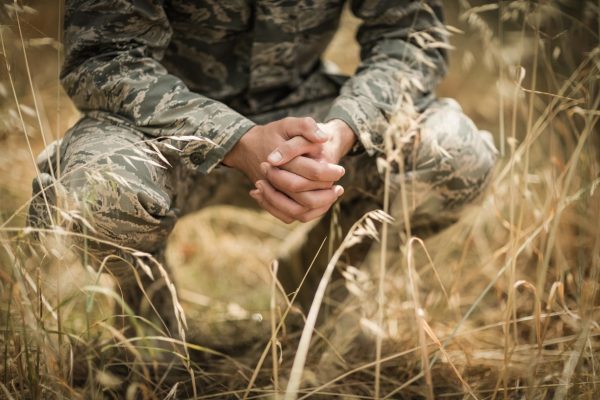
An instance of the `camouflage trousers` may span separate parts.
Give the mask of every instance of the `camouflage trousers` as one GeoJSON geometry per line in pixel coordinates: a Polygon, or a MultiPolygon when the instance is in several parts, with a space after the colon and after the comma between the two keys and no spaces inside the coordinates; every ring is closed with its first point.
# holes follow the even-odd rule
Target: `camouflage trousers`
{"type": "MultiPolygon", "coordinates": [[[[39,192],[43,189],[51,206],[77,212],[70,229],[78,233],[79,243],[96,264],[102,264],[117,280],[125,301],[138,313],[148,306],[143,299],[152,301],[172,335],[175,331],[172,299],[164,276],[153,270],[154,280],[139,270],[144,267],[157,268],[147,261],[140,265],[138,252],[151,253],[164,264],[164,251],[168,237],[179,217],[211,205],[224,204],[246,207],[257,207],[248,194],[252,184],[238,171],[222,166],[215,168],[209,175],[201,175],[179,160],[176,154],[156,155],[157,143],[127,124],[117,122],[110,116],[85,116],[68,131],[58,148],[48,148],[38,159],[42,179],[33,181],[34,197],[30,208],[29,225],[36,227],[47,227],[50,221],[48,207],[39,192]],[[139,286],[147,286],[144,293],[139,286]]],[[[389,180],[392,198],[397,197],[398,189],[404,183],[408,189],[410,210],[401,210],[392,200],[392,214],[399,215],[408,211],[413,232],[422,235],[440,230],[456,221],[464,207],[480,194],[488,179],[496,158],[496,151],[489,133],[479,131],[453,99],[434,100],[420,116],[415,138],[406,144],[404,168],[394,168],[389,180]]],[[[346,191],[336,206],[336,226],[341,227],[343,235],[356,220],[369,211],[383,207],[384,179],[376,158],[364,153],[345,157],[342,162],[347,171],[341,182],[346,191]]],[[[308,239],[281,254],[281,280],[289,291],[294,289],[325,238],[330,235],[331,211],[317,223],[309,225],[308,239]]],[[[252,117],[259,124],[289,116],[312,116],[318,121],[326,115],[331,99],[271,113],[252,117]]],[[[315,268],[299,298],[302,305],[309,305],[320,276],[319,268],[315,268]]],[[[348,255],[354,266],[361,261],[369,247],[366,243],[353,249],[348,255]]],[[[326,266],[326,250],[314,265],[326,266]]]]}

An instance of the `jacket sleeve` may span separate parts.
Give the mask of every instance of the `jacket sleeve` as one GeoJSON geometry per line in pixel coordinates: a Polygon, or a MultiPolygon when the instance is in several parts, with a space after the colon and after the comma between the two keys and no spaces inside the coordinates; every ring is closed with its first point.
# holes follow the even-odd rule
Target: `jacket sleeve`
{"type": "Polygon", "coordinates": [[[351,8],[353,13],[362,20],[357,36],[361,51],[361,62],[355,74],[343,86],[328,115],[327,120],[340,119],[346,122],[353,130],[358,138],[358,143],[371,155],[383,150],[383,135],[388,127],[392,115],[401,97],[408,96],[417,109],[423,109],[434,96],[434,89],[446,72],[446,64],[447,32],[442,22],[442,11],[439,2],[431,0],[351,0],[351,8]]]}
{"type": "Polygon", "coordinates": [[[179,136],[178,140],[168,140],[180,149],[184,164],[206,174],[221,161],[225,155],[254,124],[246,118],[219,102],[190,91],[181,80],[167,72],[160,62],[163,54],[171,39],[172,31],[161,0],[67,0],[65,18],[65,47],[66,55],[61,76],[63,85],[79,110],[85,114],[106,116],[129,125],[151,137],[158,138],[179,136]]]}

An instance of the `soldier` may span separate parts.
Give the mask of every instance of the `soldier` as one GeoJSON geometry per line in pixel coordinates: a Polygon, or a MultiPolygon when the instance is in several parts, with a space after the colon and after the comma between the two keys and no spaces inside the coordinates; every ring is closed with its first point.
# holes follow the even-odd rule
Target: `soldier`
{"type": "MultiPolygon", "coordinates": [[[[464,206],[480,194],[495,162],[495,149],[489,135],[479,131],[454,100],[435,98],[434,89],[446,70],[446,31],[442,22],[442,8],[438,1],[349,0],[351,11],[363,21],[357,35],[362,60],[355,75],[348,78],[326,72],[320,58],[336,30],[344,4],[344,0],[194,0],[67,0],[65,19],[65,59],[61,77],[65,89],[83,115],[59,143],[39,156],[40,178],[35,180],[29,223],[39,228],[51,224],[53,206],[75,207],[86,221],[72,227],[88,256],[103,264],[117,279],[126,303],[139,312],[146,294],[159,311],[171,335],[174,331],[173,301],[163,279],[141,279],[155,288],[143,295],[136,281],[135,251],[151,253],[161,261],[167,238],[180,216],[209,205],[226,203],[247,206],[253,201],[284,222],[320,220],[311,230],[308,242],[282,265],[289,288],[301,273],[291,260],[310,260],[329,230],[330,208],[339,202],[339,220],[344,231],[366,211],[382,208],[384,180],[376,158],[400,149],[398,161],[391,166],[390,185],[392,199],[401,183],[411,187],[410,224],[415,232],[435,231],[455,222],[464,206]]],[[[356,264],[364,255],[365,245],[351,254],[356,264]]],[[[310,304],[310,290],[306,290],[301,303],[310,304]]]]}

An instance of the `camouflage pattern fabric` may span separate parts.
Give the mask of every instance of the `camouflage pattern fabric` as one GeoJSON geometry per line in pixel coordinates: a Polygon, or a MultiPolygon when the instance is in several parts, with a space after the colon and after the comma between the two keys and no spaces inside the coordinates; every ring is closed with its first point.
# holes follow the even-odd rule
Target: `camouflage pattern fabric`
{"type": "MultiPolygon", "coordinates": [[[[341,183],[347,189],[339,204],[343,231],[366,211],[382,207],[384,180],[376,159],[384,153],[384,135],[390,132],[400,97],[418,111],[418,122],[403,150],[403,168],[395,168],[391,177],[393,198],[399,186],[405,184],[411,197],[411,225],[424,231],[439,229],[456,220],[464,206],[481,192],[494,164],[495,150],[489,136],[481,134],[453,100],[434,100],[433,89],[445,71],[444,36],[439,3],[431,1],[351,0],[352,11],[363,20],[358,36],[363,60],[356,74],[343,82],[323,72],[319,58],[336,28],[343,4],[342,0],[169,1],[147,0],[67,0],[65,24],[66,57],[62,77],[65,88],[84,116],[64,137],[57,152],[48,150],[38,158],[42,178],[35,180],[28,224],[35,227],[48,227],[57,207],[74,215],[68,228],[80,234],[75,242],[86,250],[91,264],[102,265],[117,278],[125,298],[136,311],[148,309],[139,285],[153,284],[152,301],[172,334],[175,317],[166,279],[143,279],[136,251],[152,252],[161,262],[167,238],[180,216],[213,204],[256,206],[248,194],[252,184],[237,171],[222,166],[219,161],[255,123],[265,123],[288,116],[312,116],[320,122],[340,117],[352,127],[359,140],[353,155],[341,160],[347,172],[341,183]],[[39,193],[44,190],[50,208],[39,193]]],[[[291,288],[329,230],[329,215],[316,224],[306,245],[285,255],[282,280],[291,288]]],[[[355,248],[349,257],[360,260],[369,244],[355,248]]],[[[310,302],[310,290],[305,290],[302,303],[310,302]]]]}
{"type": "MultiPolygon", "coordinates": [[[[409,132],[393,129],[389,134],[398,138],[410,137],[403,150],[403,168],[394,168],[390,175],[390,212],[395,220],[389,236],[390,248],[398,248],[397,238],[405,231],[404,214],[408,214],[411,233],[422,238],[430,236],[455,223],[469,204],[476,200],[486,186],[497,158],[497,153],[491,134],[485,131],[479,131],[454,99],[436,99],[417,118],[415,127],[409,132]],[[400,193],[401,184],[405,187],[407,210],[403,209],[400,193]]],[[[347,171],[339,183],[346,189],[344,195],[340,198],[336,215],[329,211],[307,234],[307,241],[287,246],[280,254],[279,279],[288,293],[295,291],[306,272],[307,267],[314,258],[313,266],[297,296],[297,301],[305,310],[309,309],[323,272],[328,262],[328,248],[336,249],[351,227],[362,216],[371,210],[383,209],[385,180],[384,171],[377,159],[366,152],[344,158],[341,163],[347,171]],[[338,233],[332,232],[332,218],[338,233]],[[323,250],[318,251],[326,237],[323,250]]],[[[346,251],[342,264],[358,266],[364,260],[372,243],[367,240],[346,251]]],[[[341,301],[347,292],[343,284],[339,286],[341,274],[336,274],[328,295],[341,301]]]]}
{"type": "MultiPolygon", "coordinates": [[[[157,255],[160,262],[169,235],[179,217],[207,206],[225,204],[246,207],[256,207],[256,203],[247,195],[252,185],[240,172],[220,165],[207,175],[191,170],[175,156],[157,156],[156,141],[128,125],[117,125],[110,121],[84,117],[67,133],[60,146],[61,169],[59,181],[54,181],[50,174],[50,164],[56,164],[55,156],[38,160],[48,198],[56,204],[76,209],[95,230],[85,232],[98,240],[87,240],[85,246],[98,265],[104,260],[106,267],[120,283],[121,290],[136,304],[143,298],[132,272],[137,264],[132,254],[134,249],[157,255]]],[[[409,197],[412,232],[423,236],[441,229],[456,221],[464,208],[481,193],[494,165],[497,154],[489,133],[479,131],[453,99],[435,100],[423,113],[414,135],[418,137],[409,143],[403,174],[396,170],[391,176],[392,213],[400,225],[403,218],[398,193],[399,185],[404,183],[409,197]]],[[[383,207],[384,178],[375,158],[364,152],[344,159],[342,163],[347,172],[340,183],[347,189],[339,203],[340,211],[339,221],[343,234],[366,212],[383,207]]],[[[281,280],[291,292],[304,274],[304,270],[329,232],[331,215],[326,215],[308,235],[309,240],[287,254],[282,254],[281,280]]],[[[48,226],[47,207],[38,192],[42,186],[35,180],[34,187],[35,196],[30,209],[29,224],[38,227],[48,226]]],[[[322,101],[287,110],[289,116],[308,115],[318,118],[326,113],[330,104],[322,101]]],[[[317,288],[319,269],[315,268],[299,298],[300,304],[309,305],[312,299],[311,288],[317,288]]],[[[172,315],[170,295],[166,288],[155,292],[154,302],[165,305],[160,315],[172,315]]],[[[370,243],[364,243],[349,252],[348,262],[359,263],[367,252],[370,243]]],[[[256,119],[267,121],[283,117],[280,112],[266,114],[256,119]]],[[[327,265],[324,258],[318,265],[327,265]]],[[[81,223],[74,228],[81,231],[81,223]]]]}
{"type": "Polygon", "coordinates": [[[337,29],[344,0],[135,0],[67,0],[65,10],[65,60],[62,73],[63,85],[77,107],[85,114],[100,119],[109,115],[113,119],[129,124],[150,137],[195,136],[211,140],[172,143],[185,150],[181,155],[188,167],[206,174],[218,164],[244,133],[254,125],[250,116],[337,96],[324,120],[340,118],[352,127],[364,149],[373,156],[382,143],[381,138],[400,95],[410,93],[414,104],[421,108],[433,99],[433,90],[446,69],[444,50],[446,38],[439,1],[377,0],[349,0],[352,12],[363,21],[357,37],[360,44],[362,61],[355,75],[346,82],[340,91],[335,79],[324,72],[320,57],[337,29]]]}

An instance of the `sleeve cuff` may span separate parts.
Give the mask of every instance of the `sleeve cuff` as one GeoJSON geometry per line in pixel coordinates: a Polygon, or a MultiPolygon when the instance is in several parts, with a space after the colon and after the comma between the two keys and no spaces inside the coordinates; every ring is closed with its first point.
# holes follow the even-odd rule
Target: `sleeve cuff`
{"type": "Polygon", "coordinates": [[[376,107],[367,99],[356,97],[352,97],[341,95],[334,102],[325,120],[325,122],[335,119],[343,120],[353,131],[356,135],[358,140],[352,149],[349,154],[352,155],[359,154],[365,151],[371,156],[382,150],[381,131],[385,128],[382,121],[383,117],[380,110],[376,107]]]}
{"type": "Polygon", "coordinates": [[[181,156],[185,165],[191,169],[194,169],[203,174],[208,174],[222,161],[225,156],[235,145],[248,130],[255,126],[255,123],[237,113],[234,118],[229,118],[229,120],[212,128],[220,131],[211,138],[197,133],[184,147],[181,156]]]}

